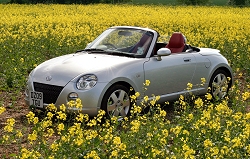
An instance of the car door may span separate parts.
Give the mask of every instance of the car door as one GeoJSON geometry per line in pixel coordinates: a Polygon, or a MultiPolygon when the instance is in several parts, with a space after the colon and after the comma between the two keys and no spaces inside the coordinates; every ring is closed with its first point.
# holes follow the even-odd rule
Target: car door
{"type": "Polygon", "coordinates": [[[144,65],[145,80],[150,80],[150,85],[145,93],[146,95],[151,96],[152,94],[157,95],[161,95],[162,100],[170,100],[178,98],[179,94],[184,91],[187,87],[187,83],[191,82],[196,68],[196,61],[194,56],[190,53],[179,53],[177,54],[172,54],[168,56],[161,56],[162,60],[160,61],[157,60],[157,57],[151,57],[149,61],[145,62],[144,65]]]}

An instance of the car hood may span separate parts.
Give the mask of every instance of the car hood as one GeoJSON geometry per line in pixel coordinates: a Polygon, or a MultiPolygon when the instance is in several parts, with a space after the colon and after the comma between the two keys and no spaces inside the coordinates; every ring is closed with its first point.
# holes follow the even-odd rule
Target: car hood
{"type": "MultiPolygon", "coordinates": [[[[96,74],[99,72],[105,73],[108,77],[108,73],[112,72],[114,73],[115,71],[111,69],[117,69],[120,65],[124,65],[139,59],[133,58],[117,56],[113,56],[104,54],[93,54],[81,53],[77,53],[75,54],[71,54],[58,57],[44,62],[35,68],[32,72],[30,76],[31,76],[33,81],[36,82],[44,83],[54,85],[65,86],[68,82],[72,80],[77,76],[84,74],[88,74],[91,73],[96,74]]],[[[101,82],[106,82],[104,81],[98,81],[101,82]]]]}

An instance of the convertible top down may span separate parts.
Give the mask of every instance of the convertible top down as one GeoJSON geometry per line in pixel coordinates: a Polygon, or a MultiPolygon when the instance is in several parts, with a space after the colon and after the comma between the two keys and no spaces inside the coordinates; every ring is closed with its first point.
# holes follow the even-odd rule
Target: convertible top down
{"type": "MultiPolygon", "coordinates": [[[[128,115],[130,111],[131,105],[130,95],[139,92],[150,97],[152,94],[161,96],[159,102],[174,100],[178,99],[180,95],[190,92],[196,95],[206,94],[209,86],[213,98],[224,98],[232,84],[232,71],[225,57],[221,55],[219,50],[207,48],[199,48],[186,44],[186,37],[181,33],[177,32],[172,35],[169,41],[165,42],[158,42],[160,36],[157,31],[147,28],[124,26],[110,27],[105,31],[92,42],[88,44],[86,48],[75,53],[69,54],[48,60],[36,67],[30,74],[27,83],[26,97],[25,98],[27,105],[31,105],[37,108],[44,110],[48,104],[53,103],[58,107],[63,104],[67,105],[68,102],[80,98],[83,106],[80,111],[93,116],[97,115],[98,110],[102,109],[106,111],[108,116],[116,116],[123,117],[128,115]],[[147,92],[143,90],[145,80],[149,80],[151,83],[147,88],[147,92]],[[193,83],[192,90],[187,90],[187,83],[193,83]],[[207,81],[204,85],[200,85],[202,77],[207,81]],[[132,92],[130,88],[133,88],[132,92]]],[[[68,110],[77,110],[80,108],[72,108],[68,107],[68,110]]]]}

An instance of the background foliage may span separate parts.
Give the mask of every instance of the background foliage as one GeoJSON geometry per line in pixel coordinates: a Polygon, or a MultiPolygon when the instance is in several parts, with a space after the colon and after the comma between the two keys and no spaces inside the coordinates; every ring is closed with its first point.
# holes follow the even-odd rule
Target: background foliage
{"type": "MultiPolygon", "coordinates": [[[[18,158],[113,158],[234,158],[248,158],[250,154],[250,81],[249,77],[250,69],[250,40],[250,23],[249,19],[250,8],[246,7],[190,6],[138,5],[125,4],[121,5],[94,4],[86,5],[62,5],[48,4],[26,5],[8,4],[0,6],[0,113],[1,117],[0,140],[0,158],[10,158],[14,156],[18,158]],[[27,77],[30,71],[44,61],[54,57],[74,52],[83,48],[103,31],[109,27],[117,25],[127,25],[147,27],[157,30],[162,36],[169,36],[175,31],[180,31],[186,36],[189,44],[200,47],[207,47],[220,49],[222,54],[228,59],[234,71],[235,82],[228,97],[223,101],[210,101],[209,95],[201,98],[197,97],[187,98],[181,97],[173,104],[174,108],[166,103],[165,107],[174,109],[168,114],[157,105],[152,104],[150,114],[142,115],[140,106],[136,106],[132,109],[134,116],[119,123],[115,118],[101,122],[102,113],[92,120],[83,114],[66,121],[65,107],[61,106],[59,110],[51,109],[43,116],[29,113],[18,119],[11,118],[13,112],[18,112],[24,109],[18,101],[22,101],[27,77]]],[[[155,98],[151,100],[144,103],[155,103],[155,98]]]]}
{"type": "Polygon", "coordinates": [[[180,31],[186,36],[189,44],[201,47],[207,47],[220,49],[222,54],[228,59],[234,70],[241,69],[245,74],[249,74],[249,48],[250,44],[249,37],[250,24],[249,17],[250,12],[249,8],[217,7],[195,7],[191,6],[187,7],[173,6],[148,6],[144,5],[140,6],[126,5],[44,5],[11,5],[0,5],[0,12],[2,16],[0,18],[0,45],[2,49],[0,51],[0,58],[5,60],[0,60],[0,90],[17,90],[24,89],[25,85],[25,80],[29,73],[35,66],[48,59],[61,55],[73,52],[83,48],[103,31],[109,27],[119,25],[127,25],[148,27],[155,29],[162,35],[169,36],[175,31],[180,31]]]}
{"type": "Polygon", "coordinates": [[[69,4],[86,4],[105,3],[109,3],[114,4],[121,3],[140,4],[153,4],[176,5],[233,5],[242,6],[249,5],[250,0],[156,0],[158,1],[152,0],[0,0],[0,3],[16,3],[21,4],[26,3],[30,3],[34,4],[39,3],[46,3],[46,4],[50,3],[69,4]]]}

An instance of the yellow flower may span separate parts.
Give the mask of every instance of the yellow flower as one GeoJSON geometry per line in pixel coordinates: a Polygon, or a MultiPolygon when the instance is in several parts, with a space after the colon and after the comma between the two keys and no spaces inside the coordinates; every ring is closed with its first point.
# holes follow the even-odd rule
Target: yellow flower
{"type": "Polygon", "coordinates": [[[120,137],[114,137],[113,142],[115,145],[120,145],[121,144],[121,140],[120,137]]]}
{"type": "Polygon", "coordinates": [[[205,78],[201,78],[201,83],[202,87],[206,82],[206,79],[205,78]]]}
{"type": "Polygon", "coordinates": [[[165,110],[160,110],[160,116],[165,117],[166,115],[167,114],[165,110]]]}
{"type": "Polygon", "coordinates": [[[157,158],[155,157],[161,154],[161,151],[157,149],[153,148],[152,147],[153,158],[157,158]]]}
{"type": "Polygon", "coordinates": [[[190,134],[188,130],[183,130],[183,134],[186,134],[188,137],[189,135],[190,134]]]}
{"type": "Polygon", "coordinates": [[[118,155],[118,151],[117,150],[113,150],[111,153],[111,157],[117,157],[118,155]]]}
{"type": "Polygon", "coordinates": [[[39,118],[38,117],[34,117],[33,122],[35,124],[37,124],[39,122],[39,118]]]}
{"type": "Polygon", "coordinates": [[[246,92],[242,93],[242,99],[245,101],[250,98],[250,92],[246,92]]]}
{"type": "Polygon", "coordinates": [[[137,113],[141,113],[142,109],[140,106],[134,106],[132,112],[132,113],[136,114],[137,113]]]}
{"type": "Polygon", "coordinates": [[[28,140],[30,140],[30,142],[35,141],[37,138],[37,131],[35,130],[34,129],[33,133],[28,135],[28,140]]]}
{"type": "Polygon", "coordinates": [[[168,135],[168,130],[167,129],[163,129],[162,132],[163,137],[167,137],[168,135]]]}
{"type": "Polygon", "coordinates": [[[2,114],[5,110],[6,112],[6,108],[4,107],[0,107],[0,114],[2,114]]]}
{"type": "Polygon", "coordinates": [[[178,136],[181,131],[183,127],[181,126],[177,126],[175,127],[170,129],[170,131],[174,133],[174,134],[178,136]]]}
{"type": "MultiPolygon", "coordinates": [[[[91,159],[89,158],[94,159],[100,159],[100,158],[96,152],[97,151],[92,150],[91,152],[86,154],[87,155],[83,157],[86,159],[91,159]]],[[[114,155],[115,155],[115,154],[114,153],[114,155]]]]}
{"type": "Polygon", "coordinates": [[[52,121],[48,120],[45,120],[41,122],[41,128],[44,129],[52,125],[52,121]]]}
{"type": "Polygon", "coordinates": [[[165,138],[160,138],[160,142],[162,145],[166,145],[167,142],[165,138]]]}
{"type": "Polygon", "coordinates": [[[219,150],[218,147],[213,147],[210,149],[211,155],[212,156],[217,156],[219,154],[219,150]]]}
{"type": "Polygon", "coordinates": [[[199,109],[200,108],[203,106],[203,100],[200,98],[199,98],[195,100],[195,107],[199,109]]]}
{"type": "Polygon", "coordinates": [[[235,138],[230,141],[234,144],[233,145],[232,148],[237,147],[241,147],[243,143],[242,143],[240,138],[239,137],[235,137],[235,138]]]}
{"type": "Polygon", "coordinates": [[[119,145],[119,149],[123,151],[126,151],[126,144],[122,143],[119,145]]]}
{"type": "Polygon", "coordinates": [[[212,95],[209,93],[208,92],[205,96],[207,100],[211,100],[212,99],[212,95]]]}
{"type": "Polygon", "coordinates": [[[144,101],[147,102],[148,100],[148,96],[144,96],[144,101]]]}
{"type": "Polygon", "coordinates": [[[33,120],[35,116],[35,115],[31,110],[26,116],[28,119],[28,123],[34,122],[33,121],[33,120]]]}
{"type": "Polygon", "coordinates": [[[191,121],[193,118],[193,114],[188,114],[188,121],[191,121]]]}
{"type": "Polygon", "coordinates": [[[60,107],[60,109],[63,113],[64,112],[66,111],[66,107],[63,103],[60,107]]]}
{"type": "Polygon", "coordinates": [[[144,84],[145,86],[149,86],[150,84],[150,80],[146,80],[144,84]]]}
{"type": "Polygon", "coordinates": [[[137,98],[141,95],[140,94],[139,92],[136,92],[135,95],[137,98]]]}
{"type": "Polygon", "coordinates": [[[53,104],[49,104],[46,108],[48,110],[52,112],[55,111],[57,111],[57,107],[53,104]]]}
{"type": "Polygon", "coordinates": [[[76,121],[81,122],[83,122],[84,114],[80,113],[76,116],[76,121]]]}
{"type": "Polygon", "coordinates": [[[187,85],[187,90],[191,90],[193,86],[193,84],[189,83],[187,85]]]}
{"type": "Polygon", "coordinates": [[[21,57],[20,62],[23,63],[24,61],[23,57],[22,59],[21,57]]]}
{"type": "Polygon", "coordinates": [[[147,136],[150,141],[153,136],[153,134],[151,133],[147,133],[147,136]]]}
{"type": "Polygon", "coordinates": [[[15,119],[13,118],[9,118],[11,119],[7,119],[7,124],[4,128],[5,131],[8,132],[12,132],[13,131],[13,127],[15,123],[15,119]]]}
{"type": "Polygon", "coordinates": [[[47,114],[48,119],[53,119],[51,118],[55,115],[53,113],[49,112],[47,114]]]}
{"type": "Polygon", "coordinates": [[[86,124],[91,127],[97,125],[97,121],[94,119],[91,120],[86,124]]]}
{"type": "Polygon", "coordinates": [[[247,153],[250,154],[250,144],[248,144],[247,148],[246,146],[247,150],[247,153]]]}
{"type": "Polygon", "coordinates": [[[158,101],[159,101],[160,97],[158,94],[156,97],[155,95],[155,100],[158,101]]]}
{"type": "Polygon", "coordinates": [[[223,146],[221,150],[221,152],[224,156],[224,154],[228,154],[229,150],[230,149],[226,146],[223,146]]]}
{"type": "Polygon", "coordinates": [[[132,127],[131,128],[132,132],[138,132],[138,131],[140,127],[140,121],[136,120],[133,120],[131,123],[132,127]]]}
{"type": "Polygon", "coordinates": [[[64,125],[65,124],[61,123],[59,125],[58,123],[57,129],[59,133],[61,131],[64,130],[64,125]]]}
{"type": "Polygon", "coordinates": [[[51,150],[54,152],[58,150],[59,149],[59,145],[55,143],[52,143],[50,146],[51,150]]]}
{"type": "Polygon", "coordinates": [[[210,147],[212,147],[213,143],[208,139],[207,138],[204,142],[204,146],[205,148],[210,147]]]}
{"type": "Polygon", "coordinates": [[[4,141],[8,141],[9,139],[9,135],[3,135],[3,137],[2,137],[4,141]]]}
{"type": "Polygon", "coordinates": [[[182,95],[180,95],[179,100],[184,100],[184,96],[182,95]]]}
{"type": "Polygon", "coordinates": [[[182,148],[184,152],[184,158],[194,158],[195,151],[187,145],[185,143],[182,147],[182,148]]]}
{"type": "Polygon", "coordinates": [[[57,115],[58,113],[57,118],[61,120],[66,120],[67,115],[65,115],[67,114],[62,112],[62,111],[57,112],[57,115]]]}
{"type": "Polygon", "coordinates": [[[16,135],[18,136],[16,137],[20,137],[19,138],[23,136],[22,132],[19,130],[18,130],[16,135]]]}
{"type": "Polygon", "coordinates": [[[21,159],[25,159],[30,157],[32,153],[33,152],[31,152],[25,148],[22,148],[21,151],[21,159]]]}

